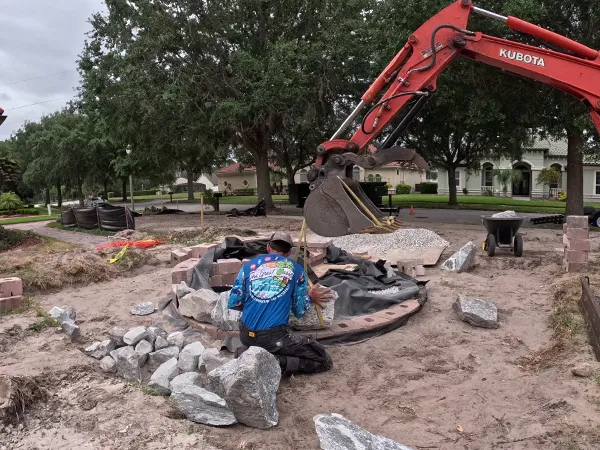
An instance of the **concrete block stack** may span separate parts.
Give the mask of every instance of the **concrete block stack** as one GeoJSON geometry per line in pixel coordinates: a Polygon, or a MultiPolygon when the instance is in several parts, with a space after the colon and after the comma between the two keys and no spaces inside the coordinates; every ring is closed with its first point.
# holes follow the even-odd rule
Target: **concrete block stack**
{"type": "Polygon", "coordinates": [[[21,278],[12,277],[8,278],[0,278],[0,313],[4,313],[20,307],[22,306],[22,300],[23,290],[21,278]]]}
{"type": "Polygon", "coordinates": [[[590,242],[588,216],[568,216],[565,224],[563,224],[563,234],[564,256],[563,262],[566,272],[580,272],[586,270],[588,266],[589,254],[591,249],[590,242]]]}
{"type": "Polygon", "coordinates": [[[198,259],[205,255],[208,251],[212,249],[217,247],[217,244],[201,244],[190,247],[186,247],[181,249],[171,250],[171,262],[172,266],[175,266],[182,262],[192,258],[198,259]]]}
{"type": "Polygon", "coordinates": [[[232,286],[242,266],[242,262],[237,259],[219,259],[212,265],[210,281],[211,286],[232,286]]]}

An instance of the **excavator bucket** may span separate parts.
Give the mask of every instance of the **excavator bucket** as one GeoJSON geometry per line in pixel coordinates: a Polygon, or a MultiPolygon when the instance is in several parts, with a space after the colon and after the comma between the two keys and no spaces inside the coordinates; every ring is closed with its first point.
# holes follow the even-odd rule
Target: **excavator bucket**
{"type": "Polygon", "coordinates": [[[304,216],[310,229],[321,236],[334,237],[350,234],[363,233],[392,233],[403,225],[399,220],[386,216],[375,206],[362,189],[359,182],[351,178],[353,165],[358,165],[367,168],[374,168],[392,161],[406,161],[412,163],[414,167],[427,170],[428,165],[421,156],[412,150],[397,147],[382,151],[366,157],[350,153],[335,156],[322,167],[312,181],[310,193],[304,205],[304,216]]]}

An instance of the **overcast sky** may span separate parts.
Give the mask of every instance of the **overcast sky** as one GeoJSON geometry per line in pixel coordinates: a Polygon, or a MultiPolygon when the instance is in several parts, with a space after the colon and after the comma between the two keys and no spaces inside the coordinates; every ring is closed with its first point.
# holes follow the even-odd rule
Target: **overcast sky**
{"type": "Polygon", "coordinates": [[[88,19],[92,13],[103,9],[103,0],[2,0],[0,7],[0,90],[0,106],[8,117],[0,129],[0,140],[6,139],[27,120],[37,120],[43,115],[61,109],[74,94],[79,78],[76,68],[76,60],[83,47],[86,32],[90,30],[88,19]],[[35,77],[42,77],[33,80],[18,82],[35,77]],[[48,102],[32,106],[25,106],[41,102],[48,102]]]}

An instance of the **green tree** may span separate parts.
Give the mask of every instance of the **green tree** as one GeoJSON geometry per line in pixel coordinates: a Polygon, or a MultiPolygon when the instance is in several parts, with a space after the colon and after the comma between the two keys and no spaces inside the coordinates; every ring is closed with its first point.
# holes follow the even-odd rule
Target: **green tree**
{"type": "Polygon", "coordinates": [[[552,167],[542,168],[536,179],[537,183],[548,187],[553,184],[558,184],[561,179],[561,173],[552,167]]]}
{"type": "Polygon", "coordinates": [[[501,185],[504,196],[506,197],[508,192],[508,188],[510,184],[515,183],[519,183],[522,179],[522,174],[520,171],[509,169],[494,169],[493,174],[497,179],[501,185]]]}

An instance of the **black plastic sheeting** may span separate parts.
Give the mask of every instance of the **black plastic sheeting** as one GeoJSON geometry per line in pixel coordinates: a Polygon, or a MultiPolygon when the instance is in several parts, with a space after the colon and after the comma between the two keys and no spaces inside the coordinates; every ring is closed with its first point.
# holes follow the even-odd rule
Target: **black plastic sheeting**
{"type": "Polygon", "coordinates": [[[90,230],[98,228],[109,231],[119,231],[129,229],[135,230],[135,220],[134,215],[140,215],[132,212],[127,208],[115,206],[107,204],[99,207],[87,208],[71,208],[61,212],[61,219],[64,227],[77,227],[90,230]]]}
{"type": "Polygon", "coordinates": [[[246,209],[242,211],[238,211],[237,209],[233,208],[227,216],[228,217],[252,216],[267,216],[266,209],[266,204],[264,200],[261,200],[256,206],[246,209]]]}
{"type": "MultiPolygon", "coordinates": [[[[357,264],[357,268],[353,271],[343,270],[330,270],[319,279],[308,267],[308,274],[312,281],[335,290],[339,294],[335,306],[334,319],[344,319],[373,313],[410,299],[418,299],[423,304],[427,298],[425,286],[426,282],[420,282],[404,274],[388,276],[388,271],[384,266],[385,261],[373,262],[362,258],[351,256],[346,252],[334,246],[329,246],[327,250],[326,259],[329,264],[357,264]],[[396,293],[381,295],[370,291],[379,291],[396,287],[396,293]]],[[[249,258],[266,253],[266,245],[268,241],[262,240],[243,242],[236,238],[226,238],[220,246],[207,252],[193,269],[191,285],[192,289],[209,288],[208,280],[212,263],[218,259],[228,259],[233,258],[240,259],[249,258]]]]}

